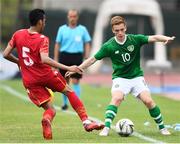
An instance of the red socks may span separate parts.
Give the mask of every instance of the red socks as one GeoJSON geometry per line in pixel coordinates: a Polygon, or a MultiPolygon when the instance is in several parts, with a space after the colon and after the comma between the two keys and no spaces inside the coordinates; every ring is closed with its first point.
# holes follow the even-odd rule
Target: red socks
{"type": "MultiPolygon", "coordinates": [[[[76,92],[67,92],[67,96],[71,105],[73,108],[77,113],[82,121],[84,121],[88,119],[88,118],[85,108],[83,104],[76,94],[74,93],[76,92]]],[[[52,121],[56,113],[54,109],[50,108],[46,110],[43,115],[43,118],[48,119],[51,121],[52,121]]]]}
{"type": "Polygon", "coordinates": [[[82,121],[87,120],[85,119],[89,119],[88,118],[85,108],[83,104],[76,94],[74,93],[76,92],[67,92],[67,96],[71,105],[73,108],[77,113],[82,121]]]}
{"type": "Polygon", "coordinates": [[[43,114],[43,118],[46,119],[50,120],[51,123],[56,113],[54,109],[50,108],[46,110],[43,114]]]}

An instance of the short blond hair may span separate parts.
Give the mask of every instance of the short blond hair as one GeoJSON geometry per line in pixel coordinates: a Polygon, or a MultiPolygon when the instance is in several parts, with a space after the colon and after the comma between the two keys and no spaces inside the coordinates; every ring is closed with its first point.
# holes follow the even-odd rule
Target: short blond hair
{"type": "Polygon", "coordinates": [[[112,26],[117,25],[123,23],[125,26],[126,24],[125,19],[123,17],[119,16],[115,16],[111,18],[111,27],[114,27],[112,26]]]}

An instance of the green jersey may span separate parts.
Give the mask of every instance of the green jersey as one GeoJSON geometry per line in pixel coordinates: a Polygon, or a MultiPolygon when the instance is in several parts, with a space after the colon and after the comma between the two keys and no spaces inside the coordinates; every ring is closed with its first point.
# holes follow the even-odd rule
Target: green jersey
{"type": "Polygon", "coordinates": [[[98,60],[100,60],[105,57],[109,57],[111,59],[112,63],[113,70],[112,79],[120,77],[129,79],[134,78],[139,76],[143,76],[143,71],[140,66],[140,50],[141,46],[147,43],[148,43],[148,36],[142,35],[138,34],[140,35],[127,34],[126,37],[126,41],[122,44],[118,43],[114,36],[105,43],[103,45],[100,50],[96,53],[94,57],[98,60]]]}

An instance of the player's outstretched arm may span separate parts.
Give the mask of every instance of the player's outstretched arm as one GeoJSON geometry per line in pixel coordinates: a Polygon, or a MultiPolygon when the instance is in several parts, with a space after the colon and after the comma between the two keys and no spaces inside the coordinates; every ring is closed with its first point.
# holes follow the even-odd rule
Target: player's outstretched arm
{"type": "Polygon", "coordinates": [[[19,64],[19,59],[12,54],[11,53],[13,49],[13,47],[12,47],[8,44],[6,48],[3,53],[3,57],[8,60],[12,62],[17,64],[18,66],[19,64]]]}
{"type": "MultiPolygon", "coordinates": [[[[96,62],[97,61],[95,57],[91,57],[87,59],[79,66],[79,69],[83,70],[81,71],[84,72],[82,71],[90,66],[96,62]]],[[[70,71],[66,72],[65,77],[68,77],[72,75],[73,74],[75,73],[73,72],[68,72],[70,71]]]]}
{"type": "Polygon", "coordinates": [[[149,42],[164,42],[164,44],[167,44],[175,39],[175,36],[169,37],[170,36],[158,35],[151,35],[153,36],[149,36],[148,41],[149,42]]]}
{"type": "Polygon", "coordinates": [[[78,67],[83,70],[87,68],[93,64],[97,61],[95,57],[91,57],[87,59],[78,67]]]}
{"type": "Polygon", "coordinates": [[[48,54],[49,53],[40,53],[41,57],[42,64],[43,63],[47,64],[53,67],[62,69],[73,72],[78,72],[76,73],[82,74],[82,70],[79,68],[78,67],[78,66],[73,65],[75,66],[67,66],[57,62],[49,57],[48,54]]]}

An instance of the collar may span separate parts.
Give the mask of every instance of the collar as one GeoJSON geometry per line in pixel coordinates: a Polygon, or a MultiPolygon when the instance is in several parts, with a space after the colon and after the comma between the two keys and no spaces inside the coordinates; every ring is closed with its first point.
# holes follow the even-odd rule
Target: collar
{"type": "Polygon", "coordinates": [[[115,40],[118,44],[122,45],[126,42],[127,38],[127,35],[125,35],[125,38],[123,42],[120,42],[115,36],[115,40]]]}
{"type": "Polygon", "coordinates": [[[33,34],[38,34],[38,32],[34,32],[36,31],[32,32],[31,33],[30,29],[27,29],[28,33],[33,34]]]}

